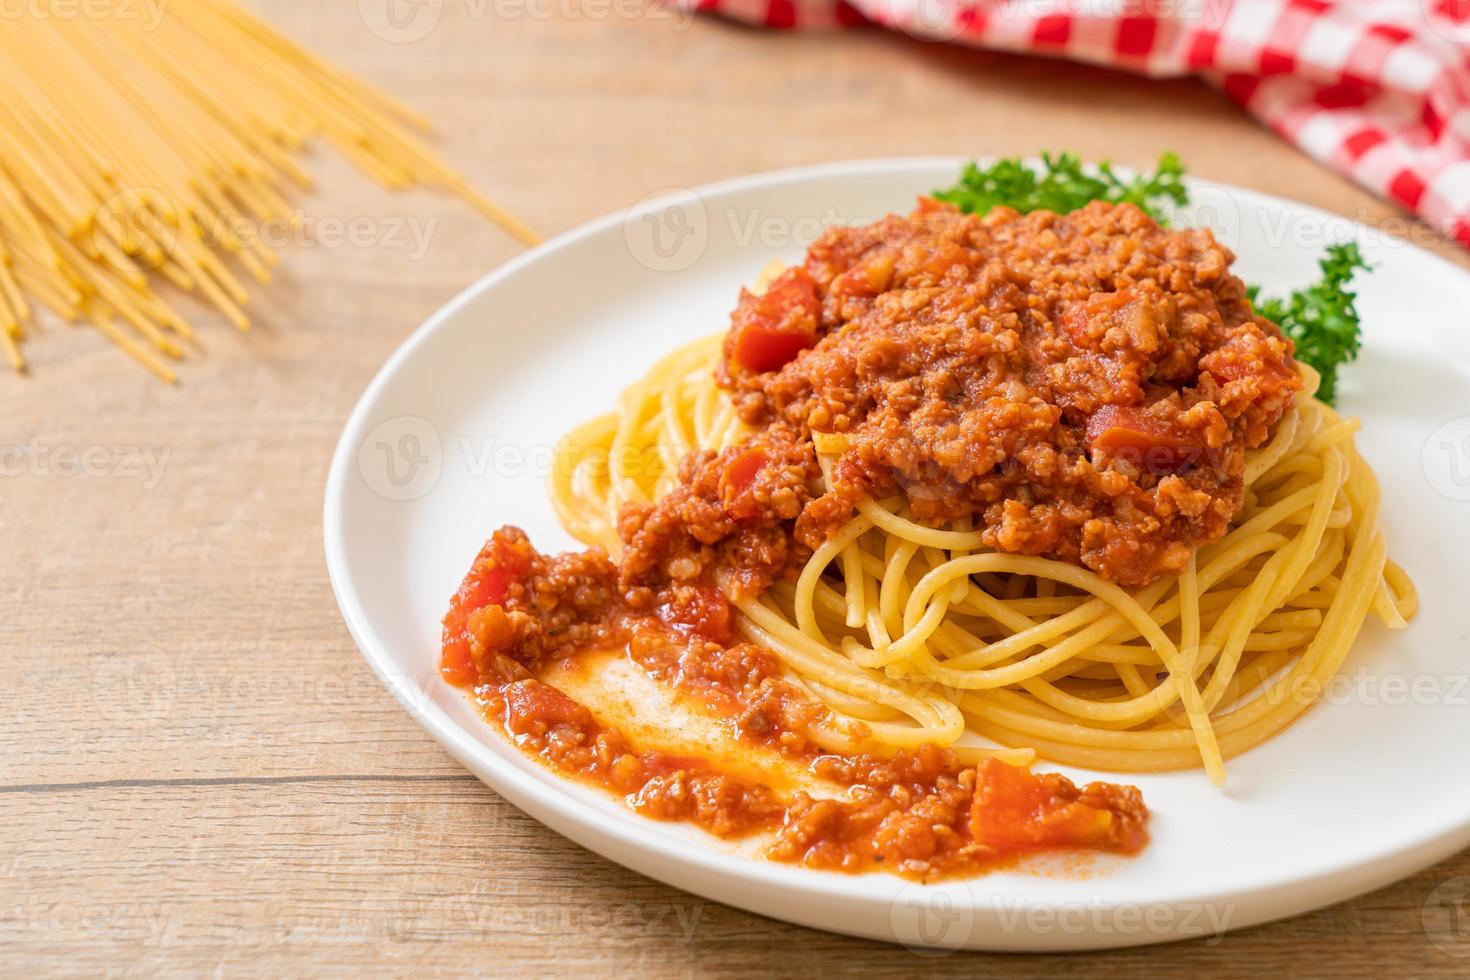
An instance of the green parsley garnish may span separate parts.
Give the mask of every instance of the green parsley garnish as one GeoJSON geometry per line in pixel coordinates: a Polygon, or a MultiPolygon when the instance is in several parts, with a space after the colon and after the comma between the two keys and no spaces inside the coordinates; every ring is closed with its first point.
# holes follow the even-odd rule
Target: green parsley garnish
{"type": "Polygon", "coordinates": [[[1322,375],[1317,397],[1329,405],[1334,403],[1338,367],[1356,359],[1361,346],[1360,319],[1355,305],[1356,295],[1349,287],[1356,273],[1369,268],[1355,242],[1329,246],[1320,263],[1321,279],[1282,298],[1260,299],[1258,286],[1249,287],[1248,293],[1257,313],[1276,323],[1296,343],[1296,357],[1315,368],[1322,375]]]}
{"type": "Polygon", "coordinates": [[[1178,157],[1170,152],[1163,153],[1154,172],[1125,179],[1118,176],[1107,161],[1087,168],[1076,154],[1063,152],[1059,154],[1043,153],[1040,173],[1018,158],[1003,159],[983,168],[974,162],[967,164],[957,185],[934,192],[933,196],[968,213],[983,214],[998,205],[1007,205],[1023,213],[1044,209],[1064,215],[1094,200],[1133,204],[1162,223],[1168,208],[1188,203],[1188,193],[1182,181],[1184,169],[1178,157]]]}

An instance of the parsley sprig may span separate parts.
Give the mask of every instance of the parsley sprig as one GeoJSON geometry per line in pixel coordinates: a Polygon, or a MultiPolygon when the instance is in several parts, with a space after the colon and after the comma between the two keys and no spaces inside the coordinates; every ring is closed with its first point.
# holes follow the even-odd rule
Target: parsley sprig
{"type": "MultiPolygon", "coordinates": [[[[983,214],[998,205],[1006,205],[1024,213],[1041,209],[1066,214],[1094,200],[1134,204],[1164,225],[1171,209],[1189,204],[1188,190],[1183,182],[1184,168],[1176,154],[1164,152],[1153,172],[1123,179],[1105,162],[1086,166],[1075,153],[1043,153],[1039,170],[1018,158],[1001,159],[983,167],[976,163],[966,165],[957,184],[934,192],[933,196],[969,213],[983,214]]],[[[1247,291],[1258,313],[1277,323],[1296,344],[1296,357],[1318,370],[1322,380],[1316,397],[1331,405],[1335,397],[1339,368],[1357,357],[1361,344],[1360,320],[1351,283],[1357,272],[1368,268],[1355,242],[1330,246],[1320,263],[1321,279],[1282,298],[1260,298],[1257,285],[1247,291]]]]}
{"type": "Polygon", "coordinates": [[[1157,220],[1163,220],[1170,206],[1187,204],[1188,192],[1182,181],[1184,169],[1177,155],[1167,152],[1162,155],[1154,172],[1125,179],[1117,175],[1107,161],[1088,168],[1076,154],[1064,152],[1056,155],[1043,153],[1039,172],[1017,158],[1002,159],[984,167],[972,162],[966,166],[957,185],[935,192],[933,196],[970,213],[983,214],[998,205],[1007,205],[1023,213],[1043,209],[1064,214],[1095,200],[1134,204],[1157,220]]]}
{"type": "Polygon", "coordinates": [[[1248,292],[1257,313],[1275,322],[1296,345],[1296,357],[1317,369],[1322,378],[1317,397],[1328,404],[1334,403],[1339,368],[1357,358],[1361,345],[1360,319],[1356,306],[1356,294],[1350,287],[1356,272],[1369,268],[1355,242],[1329,246],[1320,263],[1321,276],[1318,281],[1283,298],[1259,298],[1259,286],[1249,287],[1248,292]]]}

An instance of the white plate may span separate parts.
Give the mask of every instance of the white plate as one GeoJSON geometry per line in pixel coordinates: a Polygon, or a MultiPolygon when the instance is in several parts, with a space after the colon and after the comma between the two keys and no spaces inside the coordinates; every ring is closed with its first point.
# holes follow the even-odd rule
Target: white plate
{"type": "MultiPolygon", "coordinates": [[[[1194,219],[1210,224],[1239,255],[1237,272],[1278,292],[1312,279],[1324,241],[1356,236],[1376,268],[1360,287],[1366,346],[1343,380],[1339,405],[1365,420],[1360,446],[1382,480],[1390,548],[1423,590],[1423,611],[1407,632],[1368,625],[1328,700],[1269,743],[1230,763],[1230,787],[1219,792],[1200,773],[1136,776],[1154,815],[1150,847],[1090,878],[1001,872],[966,882],[921,886],[884,874],[845,876],[750,859],[688,827],[645,821],[609,798],[557,778],[510,747],[437,674],[439,619],[481,542],[501,523],[522,525],[543,550],[573,546],[554,518],[543,484],[550,448],[571,425],[608,408],[619,391],[674,345],[724,328],[738,290],[772,258],[796,259],[821,226],[909,210],[916,194],[953,182],[962,160],[906,159],[829,165],[751,177],[660,197],[566,233],[496,270],[433,316],[390,359],[352,412],[334,456],[325,499],[325,546],[332,583],[348,627],[372,667],[426,730],[498,793],[560,833],[623,865],[700,895],[792,922],[924,948],[1079,949],[1142,944],[1246,926],[1340,901],[1414,872],[1470,843],[1470,785],[1463,753],[1470,740],[1466,587],[1470,572],[1470,277],[1441,259],[1344,219],[1260,193],[1196,182],[1194,219]]],[[[1079,781],[1096,774],[1058,766],[1079,781]]]]}

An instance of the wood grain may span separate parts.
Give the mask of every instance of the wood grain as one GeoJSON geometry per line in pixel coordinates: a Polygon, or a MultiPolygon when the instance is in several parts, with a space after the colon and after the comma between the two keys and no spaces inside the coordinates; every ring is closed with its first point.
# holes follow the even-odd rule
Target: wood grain
{"type": "MultiPolygon", "coordinates": [[[[759,973],[1068,976],[1247,977],[1268,973],[1465,975],[1470,937],[1426,936],[1421,911],[1437,885],[1470,872],[1466,853],[1390,888],[1320,913],[1206,942],[1074,958],[959,955],[921,961],[905,951],[800,929],[698,900],[604,862],[529,820],[470,777],[399,709],[362,663],[335,609],[322,560],[320,510],[327,461],[342,421],[373,372],[418,322],[462,287],[518,251],[511,240],[452,201],[426,193],[388,196],[322,150],[310,158],[321,188],[299,202],[314,235],[290,249],[281,279],[253,300],[257,329],[243,336],[201,314],[203,354],[185,363],[179,388],[161,387],[88,330],[55,326],[29,348],[33,377],[0,376],[0,446],[9,447],[0,499],[5,559],[0,564],[0,968],[11,975],[294,973],[334,968],[381,972],[713,976],[759,973]],[[357,223],[370,240],[343,243],[330,231],[357,223]]],[[[439,123],[442,153],[541,231],[557,232],[658,190],[794,164],[883,155],[1022,153],[1055,146],[1138,165],[1173,147],[1201,174],[1268,190],[1376,223],[1399,216],[1264,132],[1209,89],[1189,81],[1152,82],[1053,62],[963,52],[870,31],[839,36],[766,34],[640,7],[621,18],[578,0],[534,6],[445,0],[437,26],[411,44],[378,37],[359,13],[375,4],[261,1],[258,9],[291,35],[417,106],[439,123]]],[[[1430,246],[1464,265],[1465,255],[1437,240],[1430,246]]]]}

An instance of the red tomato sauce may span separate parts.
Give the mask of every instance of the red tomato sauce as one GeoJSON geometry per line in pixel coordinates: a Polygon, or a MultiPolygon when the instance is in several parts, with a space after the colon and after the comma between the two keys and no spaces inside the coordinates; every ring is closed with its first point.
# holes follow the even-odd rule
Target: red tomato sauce
{"type": "Polygon", "coordinates": [[[733,637],[733,611],[719,590],[703,585],[669,587],[639,603],[612,588],[618,570],[598,554],[547,557],[536,553],[519,531],[505,529],[487,542],[452,601],[444,622],[442,666],[446,681],[471,689],[483,712],[514,744],[558,774],[617,794],[633,810],[652,819],[689,822],[722,839],[764,836],[768,859],[849,873],[884,869],[920,881],[978,874],[1024,854],[1057,850],[1135,853],[1146,843],[1148,812],[1136,788],[1105,783],[1078,787],[1060,775],[1035,773],[994,760],[966,767],[948,750],[931,746],[885,758],[859,753],[844,755],[821,751],[809,735],[828,712],[783,679],[776,656],[733,637]],[[720,721],[739,742],[774,748],[832,788],[832,797],[768,785],[719,753],[679,754],[639,747],[623,732],[536,675],[551,665],[616,645],[655,680],[673,687],[720,721]]]}
{"type": "Polygon", "coordinates": [[[935,526],[970,520],[989,549],[1066,560],[1129,588],[1182,572],[1193,550],[1220,539],[1244,502],[1244,454],[1263,443],[1302,387],[1288,338],[1254,311],[1243,283],[1229,271],[1233,255],[1204,229],[1166,229],[1132,206],[1094,202],[1066,215],[995,208],[981,218],[928,200],[907,217],[892,215],[871,224],[831,228],[762,297],[744,293],[732,316],[721,373],[743,419],[769,437],[778,425],[796,430],[798,445],[814,432],[841,437],[829,489],[805,506],[794,531],[812,549],[849,520],[857,501],[902,495],[917,521],[935,526]]]}

